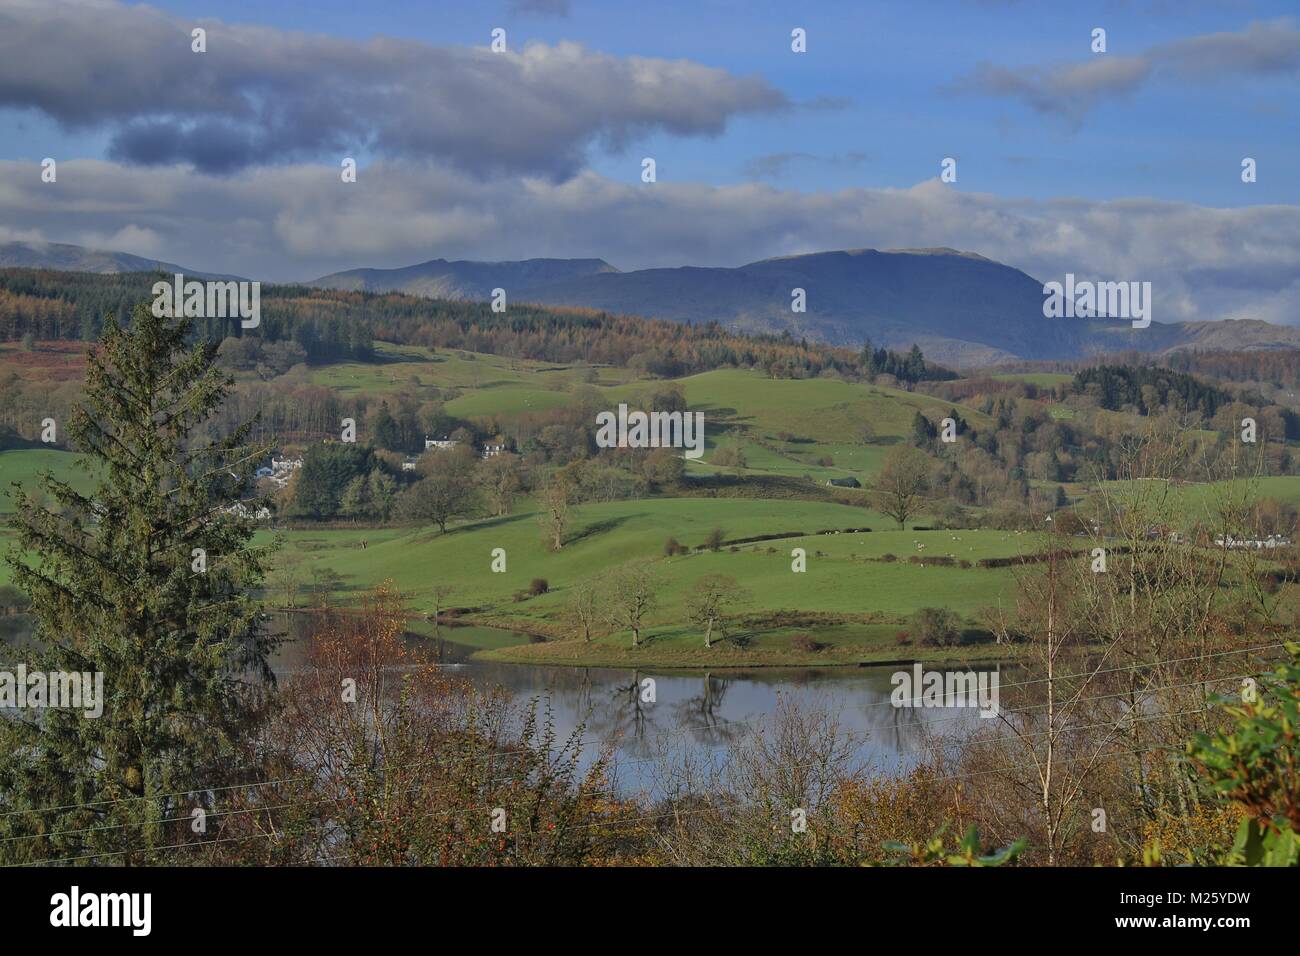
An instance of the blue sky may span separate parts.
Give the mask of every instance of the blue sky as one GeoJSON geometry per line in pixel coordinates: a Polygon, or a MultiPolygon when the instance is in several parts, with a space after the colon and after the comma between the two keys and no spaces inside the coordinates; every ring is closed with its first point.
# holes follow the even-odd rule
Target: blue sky
{"type": "MultiPolygon", "coordinates": [[[[376,34],[421,39],[431,44],[486,45],[492,27],[505,27],[510,45],[571,40],[610,54],[686,58],[741,74],[758,73],[798,104],[829,98],[849,100],[842,108],[802,109],[788,115],[736,118],[716,140],[649,133],[615,154],[599,149],[591,155],[591,168],[613,178],[637,178],[641,154],[656,156],[661,177],[726,185],[755,178],[752,163],[764,157],[790,156],[778,173],[769,168],[762,176],[790,188],[906,187],[931,176],[943,156],[959,159],[958,188],[1016,196],[1151,197],[1218,205],[1294,202],[1300,175],[1296,130],[1300,125],[1300,90],[1295,73],[1198,83],[1160,81],[1095,108],[1078,127],[1059,117],[1041,115],[1021,103],[952,89],[952,84],[984,61],[1014,66],[1088,59],[1091,29],[1106,28],[1109,56],[1122,56],[1187,36],[1240,30],[1247,22],[1295,15],[1295,3],[1229,2],[1064,4],[1017,2],[860,3],[571,2],[568,17],[513,11],[507,3],[358,2],[319,0],[308,5],[255,2],[169,2],[152,5],[194,19],[210,17],[364,40],[376,34]],[[1240,182],[1239,162],[1247,154],[1258,160],[1262,175],[1249,189],[1240,182]],[[789,30],[795,25],[808,30],[810,51],[800,56],[789,51],[789,30]]],[[[12,109],[0,112],[0,158],[21,159],[49,153],[102,157],[108,138],[105,131],[66,132],[50,120],[12,109]]]]}
{"type": "Polygon", "coordinates": [[[951,247],[979,253],[1044,277],[1153,280],[1162,291],[1160,320],[1246,318],[1300,324],[1300,96],[1300,10],[1279,2],[821,2],[608,2],[528,0],[270,3],[164,0],[147,7],[106,0],[4,0],[0,19],[0,241],[69,242],[276,281],[363,266],[394,267],[436,258],[601,257],[621,268],[741,264],[759,258],[841,248],[951,247]],[[208,53],[191,53],[188,32],[197,23],[209,29],[208,53]],[[359,160],[359,181],[341,185],[338,164],[345,155],[359,160]],[[486,50],[495,27],[507,30],[507,55],[486,50]],[[38,178],[43,157],[59,160],[57,184],[38,178]],[[937,178],[945,156],[959,161],[955,184],[937,178]],[[808,53],[790,52],[793,27],[807,30],[808,53]],[[657,160],[657,183],[639,180],[644,155],[657,160]],[[1258,161],[1258,182],[1241,182],[1242,158],[1258,161]],[[1106,53],[1090,50],[1096,27],[1106,29],[1106,53]]]}

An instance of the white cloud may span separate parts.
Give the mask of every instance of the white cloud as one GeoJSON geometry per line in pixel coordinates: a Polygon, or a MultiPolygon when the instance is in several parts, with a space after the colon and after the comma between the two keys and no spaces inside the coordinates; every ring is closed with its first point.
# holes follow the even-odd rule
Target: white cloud
{"type": "Polygon", "coordinates": [[[75,242],[83,235],[135,237],[153,255],[196,268],[278,281],[309,279],[331,271],[362,266],[394,267],[436,258],[513,259],[539,256],[604,258],[621,268],[689,265],[735,265],[770,256],[844,248],[955,247],[1013,265],[1044,281],[1071,271],[1081,277],[1152,281],[1163,304],[1159,321],[1249,317],[1300,325],[1300,207],[1262,206],[1223,209],[1155,200],[1013,199],[958,191],[933,179],[906,189],[805,192],[752,183],[720,187],[691,183],[623,183],[586,171],[559,185],[535,176],[486,181],[447,167],[389,162],[362,167],[356,184],[342,184],[334,168],[298,165],[258,169],[237,178],[201,175],[185,167],[139,168],[102,161],[74,160],[61,164],[58,186],[14,186],[32,180],[30,164],[0,163],[0,219],[14,235],[75,242]]]}

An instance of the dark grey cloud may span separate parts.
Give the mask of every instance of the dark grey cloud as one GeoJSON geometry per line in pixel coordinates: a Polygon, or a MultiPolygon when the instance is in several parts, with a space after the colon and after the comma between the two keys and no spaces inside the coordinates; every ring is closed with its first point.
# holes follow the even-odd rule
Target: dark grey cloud
{"type": "Polygon", "coordinates": [[[1185,81],[1210,82],[1242,76],[1286,75],[1300,71],[1300,29],[1292,17],[1271,21],[1250,23],[1242,31],[1208,34],[1156,45],[1137,55],[1091,54],[1089,59],[1074,63],[1018,66],[983,64],[951,86],[951,90],[1018,99],[1039,113],[1056,114],[1077,125],[1090,110],[1103,101],[1132,93],[1163,73],[1185,81]]]}
{"type": "Polygon", "coordinates": [[[292,161],[344,150],[392,157],[437,158],[477,174],[523,173],[561,179],[578,171],[593,144],[617,150],[638,135],[656,130],[684,136],[717,135],[735,115],[782,110],[789,105],[783,94],[758,77],[745,77],[689,61],[607,55],[572,43],[532,44],[504,53],[380,37],[363,42],[210,20],[191,21],[144,6],[129,7],[109,0],[8,0],[0,9],[0,106],[34,109],[70,128],[109,128],[112,158],[146,165],[187,162],[208,173],[292,161]],[[197,25],[207,30],[207,53],[191,52],[190,30],[197,25]]]}
{"type": "Polygon", "coordinates": [[[539,256],[602,257],[622,268],[684,265],[732,265],[772,256],[842,248],[952,247],[979,253],[1022,269],[1042,281],[1073,274],[1100,279],[1151,281],[1157,294],[1157,321],[1250,317],[1300,326],[1300,207],[1258,206],[1223,209],[1154,200],[1015,199],[962,192],[931,179],[907,189],[847,189],[809,193],[755,182],[717,188],[697,183],[619,183],[586,170],[559,184],[521,176],[485,180],[454,168],[426,163],[385,162],[363,167],[355,184],[341,184],[335,168],[301,165],[255,168],[237,177],[205,176],[183,166],[138,167],[93,160],[60,162],[57,187],[39,183],[30,163],[0,162],[0,240],[45,240],[114,249],[209,270],[277,281],[299,280],[358,266],[396,267],[439,257],[496,260],[539,256]]]}
{"type": "Polygon", "coordinates": [[[981,63],[972,74],[960,83],[959,87],[989,95],[1018,98],[1038,112],[1061,115],[1076,123],[1102,99],[1133,92],[1147,80],[1151,70],[1150,64],[1143,58],[1108,55],[1078,64],[1047,67],[1038,66],[1011,68],[981,63]]]}

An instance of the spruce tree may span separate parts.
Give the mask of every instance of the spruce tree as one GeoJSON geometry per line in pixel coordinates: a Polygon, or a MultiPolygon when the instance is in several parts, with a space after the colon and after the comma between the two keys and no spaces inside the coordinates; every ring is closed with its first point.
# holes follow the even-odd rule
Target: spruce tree
{"type": "Polygon", "coordinates": [[[17,862],[79,857],[89,862],[145,862],[163,859],[153,848],[212,838],[193,833],[190,813],[213,799],[215,789],[234,780],[274,680],[266,660],[274,642],[265,632],[252,593],[263,579],[268,549],[252,547],[253,525],[232,507],[252,485],[252,474],[271,449],[249,446],[250,421],[222,438],[206,425],[234,383],[215,367],[215,345],[206,339],[190,347],[191,321],[155,317],[147,303],[136,308],[130,330],[107,318],[100,344],[89,353],[84,397],[66,428],[96,486],[86,496],[47,473],[41,480],[49,508],[15,483],[15,527],[21,549],[6,554],[16,584],[30,596],[36,628],[30,647],[6,649],[10,670],[21,660],[29,672],[102,672],[104,709],[97,719],[72,709],[25,710],[0,720],[0,857],[17,862]]]}

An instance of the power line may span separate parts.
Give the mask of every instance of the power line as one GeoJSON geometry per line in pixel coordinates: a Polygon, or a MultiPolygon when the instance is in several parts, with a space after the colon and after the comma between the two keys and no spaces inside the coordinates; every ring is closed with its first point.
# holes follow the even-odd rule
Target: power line
{"type": "MultiPolygon", "coordinates": [[[[217,787],[201,787],[161,794],[119,798],[103,801],[0,812],[0,818],[22,814],[34,814],[111,805],[126,802],[167,798],[199,793],[212,793],[245,788],[253,788],[312,779],[309,775],[254,782],[241,783],[217,787]]],[[[1286,646],[1285,641],[1195,657],[1169,659],[1081,674],[1068,675],[999,685],[999,689],[1086,677],[1172,663],[1180,663],[1286,646]]],[[[708,724],[692,725],[638,739],[645,740],[678,736],[700,730],[704,731],[747,726],[768,720],[768,714],[745,720],[727,721],[725,725],[708,724]]],[[[1244,674],[1215,678],[1206,678],[1186,683],[1142,688],[1139,695],[1148,696],[1163,690],[1179,689],[1258,675],[1244,674]]],[[[533,750],[521,749],[481,755],[473,759],[488,760],[533,754],[533,750]]],[[[1069,702],[1071,706],[1086,702],[1129,696],[1130,690],[1116,693],[1082,698],[1069,702]]],[[[1000,713],[1021,714],[1043,709],[1052,704],[1041,704],[1000,713]]],[[[930,721],[930,725],[970,719],[966,714],[945,718],[937,718],[930,721]]],[[[891,706],[900,707],[892,699],[866,704],[862,707],[891,706]]],[[[912,697],[908,703],[924,703],[924,697],[912,697]]]]}

